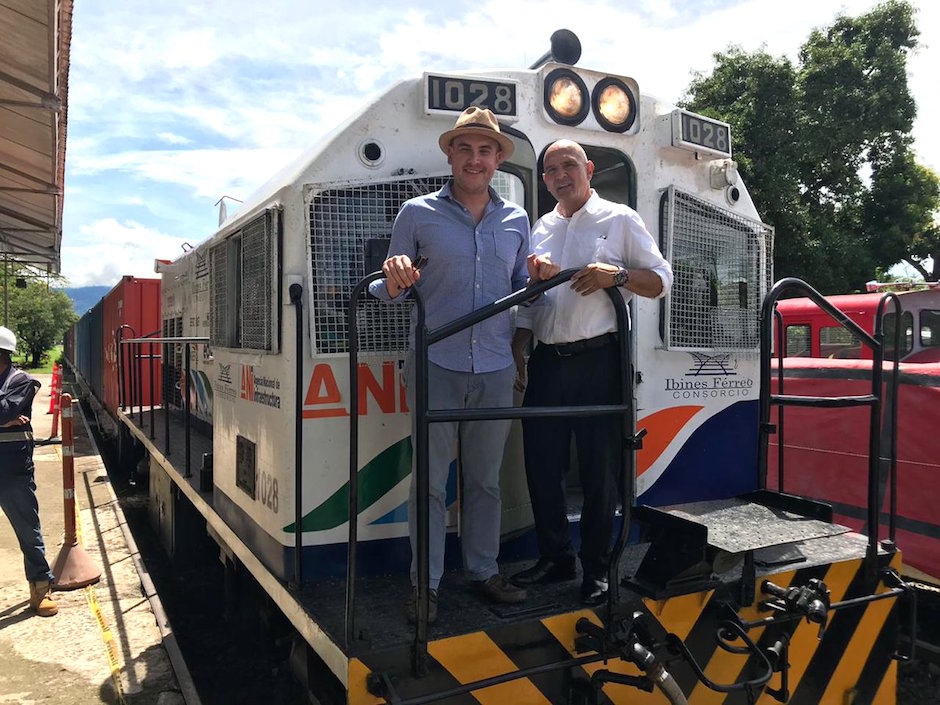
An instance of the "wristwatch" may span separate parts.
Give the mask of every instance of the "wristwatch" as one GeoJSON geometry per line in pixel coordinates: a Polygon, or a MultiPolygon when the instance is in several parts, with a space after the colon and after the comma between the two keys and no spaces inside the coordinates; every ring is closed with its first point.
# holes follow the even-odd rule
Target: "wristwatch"
{"type": "Polygon", "coordinates": [[[617,271],[614,276],[614,285],[618,287],[623,287],[628,282],[630,277],[629,272],[626,268],[620,267],[617,271]]]}

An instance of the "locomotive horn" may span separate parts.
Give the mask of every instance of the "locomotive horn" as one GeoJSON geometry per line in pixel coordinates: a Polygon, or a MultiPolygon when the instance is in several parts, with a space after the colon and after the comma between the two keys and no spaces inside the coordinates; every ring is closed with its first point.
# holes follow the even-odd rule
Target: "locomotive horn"
{"type": "Polygon", "coordinates": [[[581,56],[581,44],[579,39],[572,31],[565,29],[558,29],[550,36],[551,49],[534,62],[529,68],[534,69],[551,60],[560,63],[575,65],[581,56]]]}

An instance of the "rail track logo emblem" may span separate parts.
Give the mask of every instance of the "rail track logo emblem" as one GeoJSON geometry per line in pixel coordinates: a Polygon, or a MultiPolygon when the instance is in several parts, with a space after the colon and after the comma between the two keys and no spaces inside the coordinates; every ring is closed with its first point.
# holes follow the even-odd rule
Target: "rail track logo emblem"
{"type": "Polygon", "coordinates": [[[730,353],[714,355],[708,355],[695,352],[690,353],[693,359],[693,364],[685,374],[685,376],[722,376],[736,375],[737,361],[731,359],[730,353]]]}

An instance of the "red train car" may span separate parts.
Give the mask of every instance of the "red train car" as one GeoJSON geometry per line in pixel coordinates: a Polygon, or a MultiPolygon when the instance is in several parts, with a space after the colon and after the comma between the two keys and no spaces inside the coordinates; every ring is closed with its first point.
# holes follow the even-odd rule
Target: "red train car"
{"type": "MultiPolygon", "coordinates": [[[[940,521],[936,514],[940,492],[940,436],[935,429],[940,418],[940,289],[898,292],[902,308],[900,366],[897,418],[898,439],[897,542],[904,555],[904,563],[932,582],[940,583],[940,521]]],[[[784,490],[829,502],[833,507],[837,521],[858,530],[866,522],[869,429],[868,408],[813,408],[789,407],[784,412],[784,490]]],[[[871,351],[808,299],[793,299],[778,302],[785,334],[784,394],[817,396],[843,396],[868,394],[871,390],[871,351]]],[[[827,297],[829,301],[869,333],[874,331],[874,318],[882,293],[827,297]]],[[[887,463],[881,463],[880,490],[883,499],[881,537],[887,536],[886,518],[889,506],[887,463]]],[[[768,485],[776,489],[779,437],[771,436],[768,485]]],[[[889,302],[885,308],[886,357],[893,357],[889,341],[897,316],[889,302]]],[[[888,423],[882,423],[881,454],[887,456],[889,448],[888,423]]],[[[885,362],[885,382],[889,382],[892,363],[885,362]]],[[[771,386],[777,392],[776,371],[771,386]]],[[[886,403],[883,419],[892,411],[886,403]]]]}
{"type": "MultiPolygon", "coordinates": [[[[136,278],[127,274],[65,334],[65,357],[97,401],[115,417],[120,404],[121,390],[118,373],[119,353],[116,331],[124,325],[124,338],[160,334],[161,318],[161,280],[136,278]]],[[[153,360],[153,405],[160,405],[161,375],[160,357],[153,360]]],[[[147,363],[143,369],[143,405],[148,406],[151,402],[151,384],[150,367],[147,363]]],[[[132,376],[129,368],[124,375],[125,400],[129,403],[132,376]]],[[[159,355],[159,346],[155,346],[155,353],[159,355]]]]}
{"type": "MultiPolygon", "coordinates": [[[[114,414],[120,405],[120,384],[118,371],[120,351],[116,332],[124,325],[124,338],[159,335],[161,327],[161,279],[143,279],[125,275],[103,299],[103,346],[104,354],[102,396],[102,404],[114,414]]],[[[145,406],[151,405],[151,386],[153,391],[153,405],[160,405],[161,371],[159,358],[153,361],[153,379],[151,385],[150,366],[144,362],[142,372],[142,399],[145,406]]],[[[131,369],[125,369],[124,380],[124,389],[129,391],[132,377],[131,369]]],[[[160,350],[158,345],[154,347],[154,354],[159,355],[160,350]]],[[[145,345],[144,354],[148,353],[145,345]]]]}
{"type": "MultiPolygon", "coordinates": [[[[897,543],[904,555],[904,566],[916,568],[930,582],[940,583],[940,518],[936,515],[940,493],[940,436],[936,429],[940,416],[940,363],[920,364],[901,363],[898,409],[897,516],[897,543]]],[[[784,411],[784,491],[822,500],[832,504],[837,521],[858,531],[866,522],[869,424],[867,408],[816,408],[790,407],[784,411]]],[[[871,392],[871,362],[859,360],[819,360],[790,358],[785,361],[784,392],[789,395],[828,396],[863,395],[871,392]]],[[[882,500],[880,537],[887,537],[887,516],[889,501],[887,463],[882,463],[879,483],[882,500]]],[[[768,486],[777,488],[778,436],[770,437],[768,486]]],[[[881,439],[882,456],[888,455],[889,443],[886,424],[881,439]]],[[[890,365],[885,365],[887,382],[890,365]]],[[[776,394],[776,378],[771,387],[776,394]]],[[[772,423],[779,423],[775,413],[772,423]]]]}
{"type": "MultiPolygon", "coordinates": [[[[795,298],[778,302],[777,308],[784,320],[786,356],[837,359],[872,359],[871,351],[849,332],[807,298],[795,298]]],[[[901,362],[940,362],[940,288],[933,286],[923,290],[895,292],[901,304],[901,362]]],[[[874,318],[883,293],[868,293],[826,297],[829,301],[871,335],[874,330],[874,318]]],[[[893,359],[892,346],[896,314],[890,302],[885,307],[884,327],[886,351],[885,359],[893,359]]]]}

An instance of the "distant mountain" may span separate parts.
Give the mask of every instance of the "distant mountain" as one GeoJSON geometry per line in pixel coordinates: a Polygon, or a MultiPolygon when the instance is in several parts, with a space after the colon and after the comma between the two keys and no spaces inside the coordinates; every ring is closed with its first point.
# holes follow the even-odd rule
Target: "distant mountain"
{"type": "Polygon", "coordinates": [[[63,289],[73,302],[74,307],[76,314],[80,317],[100,301],[103,296],[110,291],[111,286],[87,286],[83,287],[68,287],[63,289]]]}

